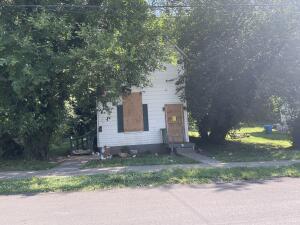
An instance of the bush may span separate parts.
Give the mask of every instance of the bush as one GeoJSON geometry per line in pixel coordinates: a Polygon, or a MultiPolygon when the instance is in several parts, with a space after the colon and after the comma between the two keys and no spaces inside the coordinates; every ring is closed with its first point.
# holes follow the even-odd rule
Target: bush
{"type": "Polygon", "coordinates": [[[293,147],[296,148],[300,148],[300,115],[298,115],[293,121],[291,124],[291,134],[293,143],[293,147]]]}
{"type": "Polygon", "coordinates": [[[9,134],[5,133],[0,136],[0,158],[7,159],[15,159],[21,157],[23,154],[23,147],[14,140],[9,134]]]}

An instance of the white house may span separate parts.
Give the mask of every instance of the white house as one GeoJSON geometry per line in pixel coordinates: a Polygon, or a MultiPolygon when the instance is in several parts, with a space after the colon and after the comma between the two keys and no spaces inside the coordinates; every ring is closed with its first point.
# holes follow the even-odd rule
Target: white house
{"type": "Polygon", "coordinates": [[[186,105],[180,99],[176,92],[176,82],[179,77],[178,67],[170,64],[166,66],[166,70],[154,72],[150,77],[152,85],[143,89],[137,88],[132,88],[131,94],[121,97],[118,105],[113,107],[111,114],[98,112],[97,117],[97,142],[98,148],[102,148],[106,146],[112,149],[119,149],[125,146],[140,151],[159,151],[167,145],[171,143],[182,144],[189,142],[188,131],[188,119],[186,105]]]}

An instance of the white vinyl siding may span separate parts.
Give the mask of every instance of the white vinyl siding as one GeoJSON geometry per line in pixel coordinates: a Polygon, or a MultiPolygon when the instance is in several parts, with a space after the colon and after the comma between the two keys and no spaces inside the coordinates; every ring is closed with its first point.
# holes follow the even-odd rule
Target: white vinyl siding
{"type": "MultiPolygon", "coordinates": [[[[149,144],[158,144],[162,143],[161,129],[166,128],[165,117],[165,113],[163,110],[164,104],[177,104],[181,102],[176,93],[176,87],[175,83],[178,76],[178,68],[172,65],[168,65],[166,70],[154,72],[151,76],[152,86],[142,89],[133,89],[132,92],[142,91],[142,103],[148,105],[148,109],[149,131],[129,132],[118,133],[117,120],[117,107],[114,107],[111,114],[102,114],[98,111],[98,127],[102,125],[102,132],[98,132],[98,147],[111,146],[109,147],[118,146],[140,145],[149,144]]],[[[187,114],[185,110],[185,125],[186,141],[188,141],[187,128],[188,130],[187,114]]]]}

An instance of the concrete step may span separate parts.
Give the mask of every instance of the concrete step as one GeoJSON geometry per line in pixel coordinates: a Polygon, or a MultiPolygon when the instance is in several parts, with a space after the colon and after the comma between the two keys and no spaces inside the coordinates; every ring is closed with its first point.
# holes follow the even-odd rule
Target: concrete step
{"type": "Polygon", "coordinates": [[[179,147],[175,148],[175,151],[179,153],[180,152],[189,152],[190,153],[191,152],[196,153],[195,149],[193,148],[184,148],[179,147]]]}
{"type": "Polygon", "coordinates": [[[188,149],[195,149],[195,144],[193,143],[169,143],[168,146],[170,148],[174,148],[179,149],[179,148],[183,149],[187,148],[188,149]]]}

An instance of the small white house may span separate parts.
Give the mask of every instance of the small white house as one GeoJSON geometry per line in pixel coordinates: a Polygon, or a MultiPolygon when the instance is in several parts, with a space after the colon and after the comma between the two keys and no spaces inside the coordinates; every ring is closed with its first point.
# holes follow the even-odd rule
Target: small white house
{"type": "Polygon", "coordinates": [[[137,88],[132,88],[130,94],[126,96],[120,97],[119,104],[113,107],[111,113],[104,113],[98,112],[97,117],[97,144],[100,149],[106,146],[112,149],[120,149],[125,146],[140,151],[159,151],[166,147],[166,145],[171,143],[182,144],[189,142],[188,131],[188,117],[185,103],[182,102],[176,92],[176,82],[179,77],[178,68],[174,65],[166,65],[166,70],[154,72],[150,77],[152,85],[143,89],[137,88]]]}

